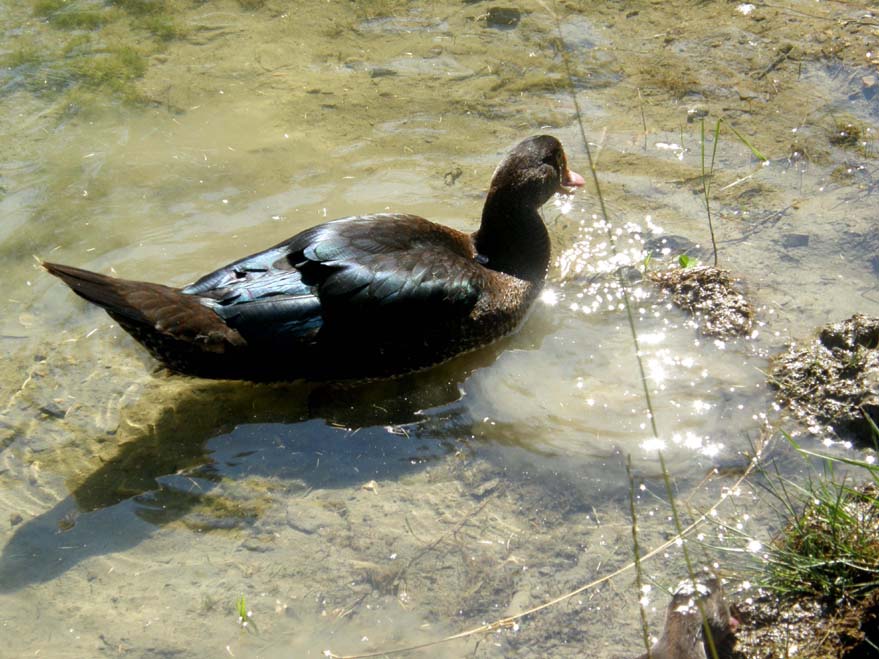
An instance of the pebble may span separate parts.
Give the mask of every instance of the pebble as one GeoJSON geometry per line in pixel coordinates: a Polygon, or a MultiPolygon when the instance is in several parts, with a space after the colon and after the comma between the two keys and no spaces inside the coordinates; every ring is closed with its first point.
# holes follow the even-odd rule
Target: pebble
{"type": "Polygon", "coordinates": [[[782,243],[783,247],[789,248],[804,247],[809,245],[809,235],[805,234],[791,233],[789,234],[785,234],[782,238],[782,243]]]}

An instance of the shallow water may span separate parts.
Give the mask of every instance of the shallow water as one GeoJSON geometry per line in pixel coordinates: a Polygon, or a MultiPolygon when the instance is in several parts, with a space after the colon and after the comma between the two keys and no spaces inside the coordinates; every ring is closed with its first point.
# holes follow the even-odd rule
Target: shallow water
{"type": "MultiPolygon", "coordinates": [[[[320,656],[327,649],[342,655],[420,643],[525,610],[626,564],[633,557],[626,459],[634,462],[642,549],[657,546],[672,534],[657,448],[688,511],[707,509],[737,479],[755,442],[779,425],[815,444],[825,439],[777,413],[764,374],[768,356],[789,341],[854,313],[879,314],[876,204],[877,20],[863,4],[784,3],[747,12],[727,3],[627,3],[627,8],[522,3],[516,25],[496,25],[491,3],[312,2],[94,3],[81,0],[67,4],[3,2],[0,55],[0,244],[7,290],[0,304],[0,395],[0,544],[0,620],[7,656],[320,656]],[[206,383],[163,374],[123,331],[39,269],[31,255],[134,278],[180,285],[233,258],[260,249],[325,219],[386,210],[416,213],[463,230],[475,228],[486,183],[503,152],[529,133],[550,132],[562,139],[575,170],[589,170],[559,49],[565,51],[610,218],[607,230],[593,189],[545,207],[556,256],[546,294],[520,333],[495,347],[399,381],[347,387],[206,383]],[[616,270],[642,269],[667,267],[684,251],[711,262],[701,172],[699,112],[705,112],[709,150],[715,121],[723,116],[711,200],[722,265],[739,277],[758,312],[754,336],[722,343],[705,337],[647,281],[630,280],[629,295],[659,438],[653,435],[616,270]],[[62,18],[76,12],[98,14],[100,26],[77,30],[62,18]],[[253,623],[239,627],[235,601],[244,595],[253,623]],[[730,123],[769,159],[765,164],[727,127],[730,123]],[[849,123],[859,132],[852,141],[837,136],[849,123]]],[[[428,656],[605,656],[639,652],[637,593],[630,573],[503,630],[431,648],[428,656]]],[[[748,486],[726,519],[764,537],[771,529],[748,486]]],[[[644,565],[659,586],[675,583],[683,567],[679,550],[667,550],[644,565]]],[[[660,617],[666,601],[655,587],[651,623],[660,617]]]]}

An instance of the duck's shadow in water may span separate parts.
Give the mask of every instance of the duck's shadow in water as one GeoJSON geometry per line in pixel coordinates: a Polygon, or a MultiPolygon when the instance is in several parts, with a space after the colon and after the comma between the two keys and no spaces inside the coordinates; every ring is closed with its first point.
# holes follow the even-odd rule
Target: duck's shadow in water
{"type": "Polygon", "coordinates": [[[255,475],[296,482],[304,488],[342,488],[375,479],[392,479],[411,472],[457,448],[456,438],[467,432],[461,413],[462,384],[474,369],[492,363],[502,350],[501,346],[456,359],[448,365],[400,379],[357,385],[264,385],[164,377],[134,405],[126,410],[118,428],[116,453],[103,460],[101,466],[71,488],[71,493],[49,510],[18,525],[0,556],[0,592],[14,592],[26,586],[51,580],[87,558],[132,548],[165,524],[183,518],[197,506],[208,509],[206,528],[247,525],[259,516],[243,506],[229,506],[211,493],[221,480],[255,475]]]}

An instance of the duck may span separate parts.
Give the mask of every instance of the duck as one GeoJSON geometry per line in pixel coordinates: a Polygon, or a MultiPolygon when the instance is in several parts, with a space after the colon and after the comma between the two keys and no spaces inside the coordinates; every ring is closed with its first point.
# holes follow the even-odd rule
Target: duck
{"type": "Polygon", "coordinates": [[[550,238],[539,209],[556,193],[569,193],[585,184],[583,177],[570,169],[560,140],[547,134],[526,138],[511,149],[492,175],[478,230],[469,234],[410,214],[385,213],[345,217],[311,227],[267,249],[232,262],[179,289],[151,282],[122,279],[58,263],[40,262],[47,272],[61,279],[79,296],[103,309],[169,371],[202,378],[265,381],[376,380],[424,370],[497,341],[518,329],[543,288],[550,258],[550,238]]]}
{"type": "Polygon", "coordinates": [[[668,606],[663,634],[652,646],[649,653],[642,654],[636,659],[726,659],[731,657],[736,642],[735,635],[739,627],[739,621],[732,614],[725,598],[721,580],[714,574],[707,571],[694,580],[685,579],[678,585],[668,606]],[[711,637],[706,636],[705,629],[706,625],[711,637]]]}

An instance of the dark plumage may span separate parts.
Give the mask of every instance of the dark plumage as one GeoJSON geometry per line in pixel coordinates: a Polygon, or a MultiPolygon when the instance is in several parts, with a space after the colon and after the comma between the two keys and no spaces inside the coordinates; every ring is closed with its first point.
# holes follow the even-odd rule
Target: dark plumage
{"type": "Polygon", "coordinates": [[[497,340],[516,329],[542,287],[550,255],[549,237],[537,210],[555,193],[584,184],[583,178],[568,169],[564,152],[556,138],[538,135],[518,144],[494,172],[478,232],[469,235],[412,215],[388,214],[347,217],[310,228],[271,248],[231,263],[180,289],[149,283],[119,279],[59,264],[43,263],[47,271],[63,280],[78,295],[104,308],[123,328],[173,371],[206,377],[263,380],[381,378],[422,369],[497,340]]]}

